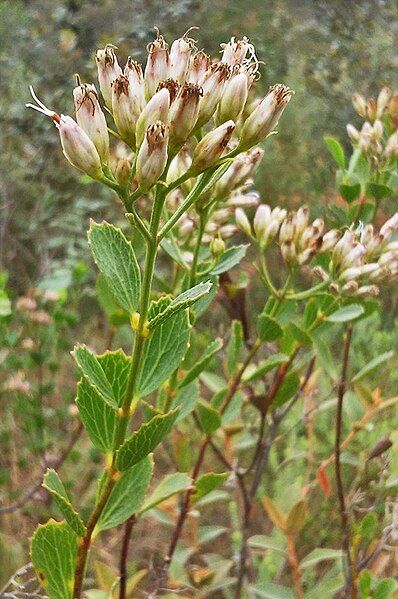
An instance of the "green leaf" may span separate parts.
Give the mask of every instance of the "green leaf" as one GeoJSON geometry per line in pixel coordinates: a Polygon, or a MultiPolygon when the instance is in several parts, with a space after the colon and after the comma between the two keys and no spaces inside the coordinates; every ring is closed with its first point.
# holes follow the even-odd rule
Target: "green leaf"
{"type": "Polygon", "coordinates": [[[392,350],[380,355],[372,360],[368,363],[352,378],[351,382],[356,382],[360,380],[366,376],[381,365],[391,359],[394,355],[394,351],[392,350]]]}
{"type": "Polygon", "coordinates": [[[163,238],[160,244],[161,247],[170,258],[171,258],[184,269],[186,269],[186,264],[185,264],[182,256],[178,248],[175,248],[172,244],[167,238],[163,238]]]}
{"type": "Polygon", "coordinates": [[[110,495],[98,523],[98,530],[106,530],[114,527],[124,522],[138,510],[144,500],[146,494],[153,474],[153,459],[148,456],[124,472],[121,477],[117,482],[110,495]]]}
{"type": "Polygon", "coordinates": [[[229,374],[233,373],[237,365],[243,346],[243,329],[241,321],[237,320],[232,320],[230,340],[228,344],[227,353],[227,368],[229,374]]]}
{"type": "Polygon", "coordinates": [[[102,367],[94,354],[84,345],[76,345],[72,353],[75,360],[90,384],[96,389],[110,407],[117,410],[119,406],[114,396],[112,387],[109,382],[102,367]]]}
{"type": "Polygon", "coordinates": [[[275,319],[271,317],[266,314],[260,314],[258,318],[258,322],[257,327],[258,331],[258,335],[261,340],[270,342],[274,341],[279,338],[283,335],[283,331],[281,327],[275,319]]]}
{"type": "MultiPolygon", "coordinates": [[[[96,447],[105,452],[113,450],[115,429],[118,421],[117,412],[106,403],[102,395],[98,392],[97,388],[92,386],[84,376],[79,383],[77,389],[77,397],[76,401],[82,421],[90,438],[96,447]]],[[[106,352],[102,355],[97,357],[99,363],[112,390],[113,395],[118,405],[120,405],[126,393],[130,364],[130,360],[121,349],[114,352],[106,352]]]]}
{"type": "Polygon", "coordinates": [[[339,187],[339,191],[344,200],[348,203],[352,202],[359,197],[361,189],[361,187],[360,183],[356,183],[358,184],[351,185],[341,184],[339,187]]]}
{"type": "Polygon", "coordinates": [[[215,410],[204,401],[200,401],[197,406],[198,419],[203,430],[207,435],[214,433],[221,425],[221,418],[218,412],[215,410]]]}
{"type": "Polygon", "coordinates": [[[210,292],[212,285],[211,280],[206,282],[202,282],[192,288],[185,291],[172,300],[163,311],[158,314],[151,320],[149,320],[148,327],[151,330],[167,321],[170,317],[179,312],[190,307],[198,300],[210,292]]]}
{"type": "Polygon", "coordinates": [[[289,356],[285,354],[281,353],[277,353],[272,355],[264,361],[260,362],[259,367],[253,370],[248,372],[242,379],[244,383],[247,383],[257,379],[263,376],[276,367],[285,362],[289,361],[289,356]]]}
{"type": "Polygon", "coordinates": [[[178,390],[177,394],[175,396],[172,400],[170,407],[172,409],[176,408],[180,408],[178,415],[175,422],[177,424],[189,415],[195,408],[197,402],[199,398],[199,382],[196,380],[191,383],[178,390]]]}
{"type": "Polygon", "coordinates": [[[262,535],[254,535],[248,539],[249,546],[253,549],[258,549],[271,550],[281,554],[286,555],[286,542],[283,541],[270,536],[262,535]]]}
{"type": "Polygon", "coordinates": [[[202,475],[196,480],[195,485],[195,491],[192,496],[193,503],[197,502],[205,496],[223,484],[227,480],[229,476],[229,472],[223,473],[218,473],[210,472],[202,475]]]}
{"type": "Polygon", "coordinates": [[[69,525],[76,534],[81,537],[85,535],[86,531],[86,528],[82,520],[76,511],[72,506],[65,489],[57,473],[52,469],[48,469],[44,477],[43,486],[53,497],[61,512],[69,525]]]}
{"type": "Polygon", "coordinates": [[[306,331],[302,329],[293,322],[288,324],[286,328],[289,332],[299,344],[305,347],[311,346],[313,342],[310,336],[306,331]]]}
{"type": "Polygon", "coordinates": [[[294,599],[294,593],[289,589],[285,587],[268,582],[264,582],[250,587],[256,596],[262,599],[294,599]]]}
{"type": "Polygon", "coordinates": [[[280,407],[292,398],[294,397],[300,386],[300,379],[297,373],[293,372],[285,377],[279,389],[276,394],[272,405],[275,407],[280,407]]]}
{"type": "Polygon", "coordinates": [[[196,319],[203,314],[211,304],[217,293],[219,285],[219,278],[216,276],[211,276],[210,279],[212,283],[212,287],[209,293],[198,300],[193,306],[191,310],[194,314],[196,319]]]}
{"type": "Polygon", "coordinates": [[[223,344],[223,339],[217,338],[208,345],[204,353],[200,358],[185,375],[179,385],[179,389],[187,385],[197,378],[199,374],[203,371],[213,356],[222,348],[223,344]]]}
{"type": "Polygon", "coordinates": [[[165,476],[155,489],[146,500],[139,511],[140,515],[141,514],[153,508],[177,493],[180,493],[188,489],[192,484],[190,476],[188,474],[179,472],[165,476]]]}
{"type": "Polygon", "coordinates": [[[299,568],[302,569],[312,567],[317,564],[324,561],[341,559],[344,557],[344,553],[340,550],[333,549],[327,548],[316,548],[304,557],[299,564],[299,568]]]}
{"type": "Polygon", "coordinates": [[[140,290],[140,272],[133,248],[131,244],[124,235],[121,230],[108,223],[104,222],[100,224],[91,221],[88,236],[90,248],[96,263],[100,271],[104,276],[109,286],[117,301],[127,312],[132,313],[136,311],[139,302],[140,290]]]}
{"type": "Polygon", "coordinates": [[[378,525],[378,519],[375,513],[370,513],[365,515],[360,524],[359,531],[362,538],[365,542],[370,543],[374,538],[376,534],[378,525]]]}
{"type": "Polygon", "coordinates": [[[247,244],[232,247],[228,249],[222,254],[219,262],[217,266],[211,271],[210,275],[218,275],[223,273],[229,270],[238,264],[242,260],[246,253],[248,246],[247,244]]]}
{"type": "Polygon", "coordinates": [[[350,304],[341,308],[329,315],[326,319],[327,321],[332,322],[339,323],[351,321],[356,319],[364,313],[364,307],[358,304],[350,304]]]}
{"type": "Polygon", "coordinates": [[[46,524],[38,526],[31,541],[31,559],[35,569],[37,577],[50,599],[71,599],[73,593],[74,575],[78,544],[78,537],[65,521],[60,522],[50,519],[46,524]]]}
{"type": "Polygon", "coordinates": [[[148,422],[144,424],[130,437],[126,440],[117,452],[116,457],[115,466],[119,471],[123,471],[139,462],[156,448],[156,447],[168,433],[171,429],[178,415],[178,409],[174,409],[165,414],[155,416],[148,422]]]}
{"type": "Polygon", "coordinates": [[[385,185],[376,183],[371,183],[369,182],[366,187],[366,194],[378,200],[389,197],[393,195],[393,190],[389,187],[385,185]]]}
{"type": "Polygon", "coordinates": [[[160,387],[171,375],[178,367],[184,357],[188,347],[189,335],[189,323],[187,310],[174,315],[155,329],[145,343],[143,361],[140,371],[138,387],[138,394],[143,397],[160,387]]]}
{"type": "Polygon", "coordinates": [[[326,143],[331,154],[340,168],[345,169],[346,164],[344,150],[340,143],[334,138],[330,136],[325,136],[324,139],[326,143]]]}
{"type": "Polygon", "coordinates": [[[99,304],[113,326],[119,326],[123,324],[128,324],[130,320],[129,314],[119,305],[110,289],[105,277],[99,272],[96,282],[96,293],[99,304]]]}
{"type": "Polygon", "coordinates": [[[367,570],[363,570],[360,575],[359,578],[359,588],[360,594],[362,599],[368,599],[369,596],[371,592],[372,582],[372,577],[369,571],[367,570]]]}
{"type": "Polygon", "coordinates": [[[398,583],[394,579],[390,578],[382,580],[378,583],[373,595],[374,599],[387,599],[392,598],[392,593],[398,589],[398,583]]]}

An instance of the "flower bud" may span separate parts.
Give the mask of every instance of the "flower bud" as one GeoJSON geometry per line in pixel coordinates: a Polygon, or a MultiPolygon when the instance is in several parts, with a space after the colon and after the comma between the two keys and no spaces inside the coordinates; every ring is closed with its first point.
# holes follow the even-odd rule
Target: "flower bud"
{"type": "Polygon", "coordinates": [[[226,82],[222,96],[217,111],[217,122],[222,123],[230,119],[236,122],[242,113],[248,97],[248,79],[246,73],[238,73],[226,82]]]}
{"type": "Polygon", "coordinates": [[[98,95],[95,86],[91,84],[79,84],[73,91],[75,106],[77,123],[85,132],[94,144],[102,162],[107,164],[109,156],[109,137],[106,120],[98,101],[98,95]]]}
{"type": "Polygon", "coordinates": [[[387,158],[393,158],[398,156],[398,131],[394,133],[388,138],[384,153],[387,158]]]}
{"type": "Polygon", "coordinates": [[[239,147],[243,150],[252,147],[267,137],[274,129],[277,125],[280,117],[294,92],[284,85],[279,84],[271,87],[268,93],[259,105],[247,119],[242,127],[241,136],[239,147]]]}
{"type": "Polygon", "coordinates": [[[169,185],[178,179],[187,172],[191,164],[191,159],[187,151],[182,150],[178,152],[171,162],[167,174],[166,183],[169,185]]]}
{"type": "Polygon", "coordinates": [[[298,210],[295,215],[295,222],[296,234],[301,234],[306,227],[307,227],[309,219],[309,207],[307,206],[303,206],[298,209],[298,210]]]}
{"type": "Polygon", "coordinates": [[[145,107],[144,88],[144,80],[141,65],[134,60],[130,57],[128,57],[124,70],[123,74],[127,77],[129,81],[130,93],[136,97],[137,103],[141,110],[145,107]]]}
{"type": "Polygon", "coordinates": [[[129,183],[131,172],[131,165],[129,161],[125,158],[120,158],[117,165],[115,175],[116,180],[120,185],[125,187],[129,183]]]}
{"type": "Polygon", "coordinates": [[[261,148],[254,148],[251,150],[242,154],[236,158],[230,167],[218,181],[215,187],[215,196],[218,198],[222,198],[228,195],[232,191],[245,184],[250,176],[256,171],[263,156],[264,152],[261,148]]]}
{"type": "Polygon", "coordinates": [[[359,287],[359,285],[356,280],[351,280],[344,284],[342,288],[342,292],[346,294],[351,295],[357,292],[359,287]]]}
{"type": "Polygon", "coordinates": [[[158,121],[160,121],[167,124],[170,104],[170,95],[168,89],[162,88],[153,96],[139,116],[136,127],[136,143],[138,148],[143,140],[148,127],[158,121]]]}
{"type": "Polygon", "coordinates": [[[296,260],[296,253],[295,244],[291,241],[287,241],[282,243],[280,247],[283,259],[289,265],[293,264],[296,260]]]}
{"type": "Polygon", "coordinates": [[[295,217],[294,213],[289,213],[286,219],[282,223],[280,228],[279,237],[279,241],[282,243],[288,243],[292,242],[295,236],[295,217]]]}
{"type": "Polygon", "coordinates": [[[225,81],[228,79],[229,73],[229,68],[225,63],[219,62],[211,65],[211,66],[199,82],[199,84],[202,88],[203,92],[203,96],[201,99],[199,109],[199,116],[197,124],[197,128],[202,127],[213,115],[221,98],[224,88],[225,81]]]}
{"type": "Polygon", "coordinates": [[[395,214],[384,223],[380,230],[380,234],[383,239],[384,240],[388,240],[391,236],[391,235],[397,231],[398,227],[398,212],[395,213],[395,214]]]}
{"type": "Polygon", "coordinates": [[[323,235],[322,240],[322,244],[320,248],[320,252],[325,252],[330,250],[333,249],[340,237],[340,233],[338,230],[334,229],[329,231],[323,235]]]}
{"type": "Polygon", "coordinates": [[[376,115],[376,119],[381,119],[387,110],[391,99],[393,94],[392,95],[392,90],[385,86],[380,92],[377,99],[376,106],[377,104],[376,115]]]}
{"type": "Polygon", "coordinates": [[[352,100],[353,106],[355,110],[362,118],[366,118],[366,102],[363,96],[357,93],[353,95],[352,100]]]}
{"type": "Polygon", "coordinates": [[[369,295],[373,297],[377,297],[380,293],[379,288],[375,285],[368,285],[364,286],[360,286],[355,295],[360,297],[362,296],[369,295]]]}
{"type": "Polygon", "coordinates": [[[190,63],[188,77],[189,82],[194,83],[199,83],[202,79],[206,72],[210,67],[210,56],[206,54],[202,51],[199,51],[191,58],[190,63]]]}
{"type": "Polygon", "coordinates": [[[181,236],[183,236],[187,235],[192,232],[193,228],[194,229],[195,225],[194,221],[186,214],[184,214],[179,223],[179,232],[181,236]]]}
{"type": "Polygon", "coordinates": [[[174,102],[171,106],[169,114],[170,132],[170,147],[175,151],[181,147],[188,137],[195,125],[199,114],[199,103],[202,92],[201,88],[197,84],[185,83],[181,88],[174,102]]]}
{"type": "Polygon", "coordinates": [[[348,135],[353,143],[358,143],[360,138],[360,134],[358,130],[351,124],[347,124],[346,128],[347,132],[348,135]]]}
{"type": "Polygon", "coordinates": [[[250,223],[243,209],[239,208],[237,208],[235,212],[235,218],[237,226],[249,236],[252,234],[251,227],[250,223]]]}
{"type": "Polygon", "coordinates": [[[192,51],[195,47],[195,41],[187,36],[192,27],[184,35],[183,37],[174,41],[170,50],[170,57],[169,76],[176,80],[181,84],[183,84],[187,78],[187,74],[190,58],[192,51]]]}
{"type": "Polygon", "coordinates": [[[257,209],[253,221],[253,226],[255,234],[257,239],[261,245],[262,238],[269,225],[271,217],[271,209],[269,205],[265,204],[260,204],[257,209]]]}
{"type": "Polygon", "coordinates": [[[212,239],[210,243],[210,248],[209,248],[212,255],[216,257],[221,255],[225,250],[225,243],[221,237],[217,237],[213,239],[212,239]]]}
{"type": "Polygon", "coordinates": [[[144,140],[138,153],[136,167],[136,177],[140,188],[145,192],[156,183],[164,171],[167,161],[167,151],[169,135],[168,127],[158,120],[157,122],[149,126],[146,132],[144,140]]]}
{"type": "Polygon", "coordinates": [[[106,106],[110,109],[112,109],[112,83],[118,76],[122,74],[122,71],[119,65],[112,45],[106,45],[103,50],[98,50],[96,54],[96,58],[98,73],[98,77],[101,93],[104,99],[106,106]]]}
{"type": "Polygon", "coordinates": [[[329,279],[329,275],[323,268],[319,266],[315,266],[312,270],[312,273],[318,278],[323,281],[327,281],[329,279]]]}
{"type": "Polygon", "coordinates": [[[158,32],[157,37],[154,41],[147,46],[148,56],[145,72],[145,95],[148,102],[153,95],[154,95],[158,86],[159,82],[168,78],[169,68],[169,57],[168,46],[163,37],[158,32]]]}
{"type": "Polygon", "coordinates": [[[130,87],[129,79],[125,75],[121,75],[114,80],[112,87],[112,105],[113,117],[118,130],[122,139],[132,146],[135,146],[135,129],[140,112],[139,100],[130,87]]]}
{"type": "Polygon", "coordinates": [[[200,142],[196,146],[193,154],[192,163],[190,170],[192,175],[199,174],[214,164],[223,154],[230,140],[236,125],[232,120],[227,122],[206,134],[200,142]]]}

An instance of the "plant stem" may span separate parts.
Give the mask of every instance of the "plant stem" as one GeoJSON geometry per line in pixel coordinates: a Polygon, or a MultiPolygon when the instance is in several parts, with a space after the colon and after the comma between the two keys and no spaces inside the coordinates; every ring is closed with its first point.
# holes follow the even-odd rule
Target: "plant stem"
{"type": "Polygon", "coordinates": [[[335,439],[335,471],[337,490],[339,505],[343,539],[342,544],[347,560],[346,583],[346,587],[348,591],[348,597],[355,598],[357,595],[355,584],[355,573],[350,550],[350,524],[345,501],[344,489],[341,472],[341,466],[340,461],[341,451],[340,447],[342,431],[343,405],[343,401],[346,390],[350,347],[352,338],[352,323],[347,328],[345,336],[342,369],[338,390],[335,439]]]}
{"type": "Polygon", "coordinates": [[[126,599],[127,581],[127,563],[128,551],[130,540],[131,535],[133,527],[136,521],[135,515],[133,515],[125,523],[120,560],[119,575],[120,573],[120,582],[119,599],[126,599]]]}
{"type": "Polygon", "coordinates": [[[165,189],[159,185],[156,189],[149,230],[152,242],[148,243],[145,262],[140,304],[140,316],[137,331],[135,337],[130,369],[125,397],[120,410],[120,421],[117,429],[112,464],[108,471],[108,477],[103,491],[88,521],[86,535],[81,540],[78,551],[75,574],[73,599],[80,599],[82,591],[87,559],[93,532],[115,484],[119,477],[119,473],[115,470],[114,463],[117,449],[121,446],[125,438],[129,421],[137,406],[138,400],[135,395],[145,342],[144,329],[146,323],[149,306],[153,275],[159,241],[158,236],[159,223],[165,198],[165,189]]]}
{"type": "Polygon", "coordinates": [[[199,211],[199,220],[197,236],[196,242],[194,250],[191,271],[189,281],[189,288],[195,285],[196,279],[196,274],[198,263],[200,250],[206,222],[206,216],[207,218],[206,212],[199,211]]]}
{"type": "Polygon", "coordinates": [[[287,544],[288,558],[291,569],[293,575],[295,590],[295,595],[296,599],[304,599],[304,595],[298,561],[296,551],[294,534],[287,534],[287,544]]]}

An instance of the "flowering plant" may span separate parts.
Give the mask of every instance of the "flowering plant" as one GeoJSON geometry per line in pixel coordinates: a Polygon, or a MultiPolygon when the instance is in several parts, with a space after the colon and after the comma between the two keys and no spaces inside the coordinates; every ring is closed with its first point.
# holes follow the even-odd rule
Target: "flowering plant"
{"type": "MultiPolygon", "coordinates": [[[[154,596],[170,587],[170,572],[186,521],[200,502],[230,478],[239,492],[242,515],[239,543],[232,566],[235,598],[247,591],[256,588],[249,557],[251,521],[276,429],[303,395],[310,394],[315,384],[315,364],[326,347],[323,337],[338,322],[346,325],[341,377],[338,384],[335,462],[339,504],[344,531],[345,585],[353,598],[360,573],[361,547],[352,548],[340,463],[343,399],[349,382],[347,373],[353,323],[369,316],[380,287],[398,275],[397,213],[385,221],[378,230],[371,222],[376,214],[358,212],[349,225],[340,223],[328,230],[322,218],[311,221],[307,206],[292,212],[262,204],[251,188],[251,179],[264,153],[257,145],[272,135],[293,93],[286,85],[272,85],[263,100],[252,98],[259,65],[254,49],[247,39],[232,39],[222,47],[221,60],[215,61],[197,49],[190,30],[169,46],[159,33],[149,47],[145,70],[129,56],[123,70],[111,44],[96,54],[102,104],[95,85],[77,80],[74,96],[76,120],[47,108],[30,89],[36,104],[27,105],[51,118],[57,128],[65,157],[74,166],[116,193],[131,231],[126,233],[112,224],[91,222],[88,237],[90,249],[100,272],[102,286],[131,324],[132,340],[131,356],[120,349],[99,355],[85,345],[77,345],[72,354],[81,373],[76,402],[85,429],[93,444],[104,454],[104,468],[90,514],[84,519],[75,507],[55,470],[48,470],[43,481],[65,519],[39,525],[31,541],[31,557],[38,579],[51,599],[78,599],[83,596],[88,558],[94,539],[103,531],[125,524],[119,576],[109,595],[118,591],[120,599],[127,597],[127,561],[130,538],[136,521],[171,497],[182,496],[170,540],[148,586],[154,596]],[[153,453],[174,434],[185,430],[190,418],[200,433],[192,471],[170,473],[149,493],[154,467],[153,453]],[[214,338],[198,356],[200,318],[217,295],[232,317],[223,375],[215,386],[206,377],[206,366],[222,352],[223,340],[214,338]],[[255,314],[255,334],[247,312],[246,280],[233,281],[228,273],[244,259],[248,245],[226,245],[240,229],[253,242],[253,257],[262,283],[260,308],[255,314]],[[250,429],[248,422],[254,422],[255,432],[248,459],[239,462],[239,434],[250,429]],[[269,250],[279,245],[281,266],[277,284],[268,266],[269,250]],[[201,472],[208,449],[212,450],[223,465],[223,472],[201,472]],[[159,252],[169,257],[168,277],[157,277],[156,263],[159,252]],[[245,209],[257,206],[252,225],[245,209]],[[143,261],[137,250],[140,241],[146,246],[143,261]],[[116,150],[110,150],[110,136],[116,138],[116,150]]],[[[306,493],[297,495],[286,513],[263,492],[264,509],[285,538],[297,598],[305,595],[294,543],[306,520],[306,493]]],[[[378,119],[361,134],[348,129],[364,161],[381,140],[381,120],[388,112],[389,92],[384,92],[378,119]],[[372,138],[365,148],[363,137],[372,138]]],[[[383,152],[382,168],[396,169],[397,147],[392,133],[383,152]]],[[[206,570],[201,577],[195,569],[182,588],[199,588],[215,575],[206,570]]],[[[325,463],[319,466],[318,481],[326,495],[330,492],[325,463]]],[[[344,153],[336,141],[328,144],[345,169],[344,153]]],[[[377,366],[390,358],[390,354],[378,359],[377,366]]],[[[342,177],[355,175],[352,167],[342,177]]]]}

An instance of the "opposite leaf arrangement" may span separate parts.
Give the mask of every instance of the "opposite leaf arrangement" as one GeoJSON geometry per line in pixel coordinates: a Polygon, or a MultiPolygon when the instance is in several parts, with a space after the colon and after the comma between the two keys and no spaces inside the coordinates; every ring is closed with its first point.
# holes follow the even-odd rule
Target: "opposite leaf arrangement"
{"type": "MultiPolygon", "coordinates": [[[[338,223],[328,231],[322,218],[311,222],[307,206],[292,212],[259,204],[252,224],[243,209],[258,206],[259,198],[249,188],[264,151],[255,146],[272,134],[293,93],[286,85],[273,85],[263,100],[252,97],[259,64],[253,47],[246,38],[222,44],[221,60],[215,61],[198,49],[188,32],[169,47],[159,32],[149,47],[145,70],[129,56],[123,70],[110,44],[96,54],[103,109],[95,85],[78,82],[73,92],[77,121],[48,109],[30,90],[37,104],[27,105],[50,117],[57,127],[64,154],[71,164],[117,193],[132,232],[126,233],[108,222],[91,223],[87,238],[103,287],[129,319],[133,336],[131,356],[119,350],[97,355],[84,345],[77,345],[72,354],[81,372],[76,401],[82,423],[94,446],[104,453],[105,465],[91,513],[85,521],[75,509],[56,471],[48,470],[43,482],[65,519],[61,522],[51,520],[37,528],[31,542],[31,558],[38,578],[50,599],[81,599],[91,544],[100,532],[126,523],[127,550],[133,522],[171,496],[181,494],[179,511],[169,545],[150,589],[153,597],[169,588],[169,572],[190,508],[232,476],[240,490],[243,508],[241,542],[230,580],[237,598],[255,583],[248,561],[251,518],[271,446],[267,436],[284,418],[310,382],[317,353],[325,348],[322,335],[337,323],[347,323],[343,370],[339,389],[336,472],[343,519],[346,515],[339,460],[342,403],[347,381],[346,371],[353,321],[366,317],[372,310],[379,287],[398,275],[398,242],[391,239],[398,228],[398,213],[391,217],[377,230],[370,221],[377,212],[362,214],[364,191],[351,199],[356,212],[349,223],[338,223]],[[200,400],[199,378],[222,347],[221,339],[213,340],[195,362],[188,354],[196,355],[195,324],[217,294],[222,294],[234,317],[227,352],[227,381],[209,397],[200,400]],[[190,417],[201,435],[193,472],[168,474],[154,491],[148,494],[157,447],[190,417]],[[241,288],[226,274],[244,258],[248,245],[226,247],[226,240],[241,229],[253,241],[264,300],[257,318],[257,337],[252,339],[240,299],[241,288]],[[221,434],[234,438],[243,426],[234,424],[248,404],[257,416],[258,434],[253,453],[244,468],[218,446],[221,434]],[[288,273],[281,285],[274,283],[267,264],[267,252],[276,243],[288,273]],[[171,283],[155,278],[156,258],[162,251],[172,263],[171,283]],[[208,447],[218,456],[226,472],[200,473],[208,447]],[[143,264],[135,255],[138,241],[146,246],[143,264]],[[319,278],[312,287],[299,289],[304,279],[319,278]],[[116,151],[110,151],[109,133],[118,141],[116,151]]],[[[305,498],[299,496],[288,516],[284,516],[267,496],[262,500],[270,518],[288,538],[296,596],[304,598],[302,582],[294,560],[294,537],[305,521],[305,498]]],[[[348,131],[359,148],[349,176],[354,177],[355,166],[384,135],[379,123],[388,118],[390,96],[387,90],[372,131],[348,131]]],[[[348,522],[344,519],[346,584],[353,597],[360,571],[350,543],[348,522]]],[[[385,181],[396,171],[398,145],[390,137],[383,155],[382,166],[385,181]]],[[[126,563],[113,592],[126,597],[126,563]]],[[[328,142],[344,170],[344,152],[335,140],[328,142]]]]}

